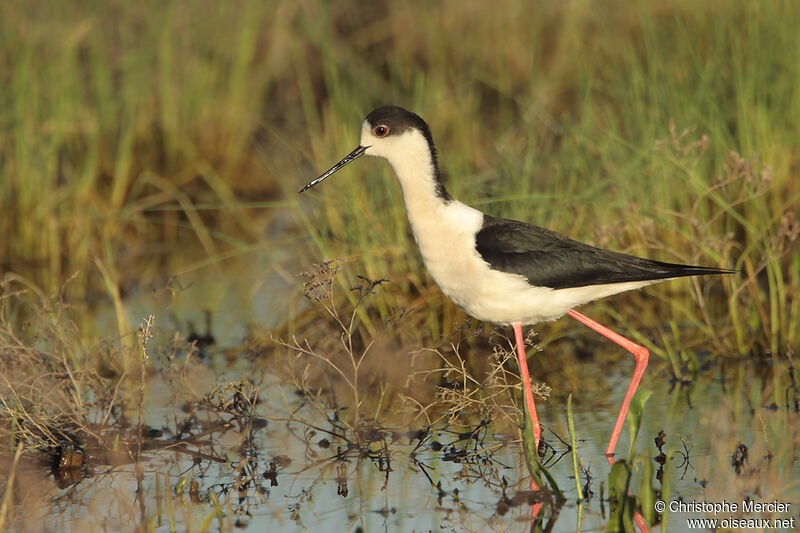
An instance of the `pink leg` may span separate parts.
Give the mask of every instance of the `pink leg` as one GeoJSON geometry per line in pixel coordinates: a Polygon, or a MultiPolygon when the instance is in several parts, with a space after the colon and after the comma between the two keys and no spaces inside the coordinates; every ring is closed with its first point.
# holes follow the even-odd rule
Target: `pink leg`
{"type": "MultiPolygon", "coordinates": [[[[535,446],[538,451],[539,440],[540,442],[541,429],[539,424],[534,402],[525,352],[521,324],[514,324],[513,326],[517,347],[517,352],[526,405],[532,424],[532,431],[534,436],[535,446]]],[[[541,503],[535,503],[531,509],[531,520],[534,520],[538,514],[542,505],[541,503]]],[[[531,476],[530,485],[530,491],[538,491],[539,487],[531,476]]]]}
{"type": "Polygon", "coordinates": [[[606,453],[609,463],[613,465],[613,453],[625,419],[627,414],[630,402],[638,386],[647,365],[649,354],[647,349],[614,332],[574,310],[570,310],[567,314],[573,318],[603,335],[624,348],[635,357],[635,366],[634,373],[626,393],[610,439],[606,453]]]}
{"type": "Polygon", "coordinates": [[[530,416],[535,443],[537,450],[540,441],[541,429],[539,424],[534,402],[525,352],[521,326],[518,322],[513,327],[516,339],[518,359],[526,406],[530,416]]]}

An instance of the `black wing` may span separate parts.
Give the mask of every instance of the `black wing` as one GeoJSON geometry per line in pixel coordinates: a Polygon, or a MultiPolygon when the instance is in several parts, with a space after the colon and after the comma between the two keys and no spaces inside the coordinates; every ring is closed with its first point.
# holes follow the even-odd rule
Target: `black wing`
{"type": "Polygon", "coordinates": [[[559,289],[603,284],[654,280],[686,276],[734,273],[729,270],[669,263],[651,260],[593,247],[544,228],[516,221],[484,215],[483,227],[476,235],[476,249],[483,259],[494,269],[504,272],[523,275],[532,285],[559,289]]]}

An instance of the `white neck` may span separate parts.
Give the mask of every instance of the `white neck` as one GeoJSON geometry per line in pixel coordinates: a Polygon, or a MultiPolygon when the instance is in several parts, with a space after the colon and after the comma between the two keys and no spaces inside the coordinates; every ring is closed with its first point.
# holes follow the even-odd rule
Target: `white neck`
{"type": "Polygon", "coordinates": [[[409,213],[418,213],[430,212],[446,205],[446,201],[437,195],[437,182],[430,156],[428,154],[419,158],[404,158],[398,161],[390,161],[400,183],[403,192],[406,209],[409,213]]]}
{"type": "Polygon", "coordinates": [[[388,159],[394,170],[402,188],[407,215],[417,237],[419,224],[423,219],[432,217],[447,205],[448,201],[439,195],[439,185],[433,160],[427,141],[422,134],[415,130],[410,130],[397,140],[396,150],[390,149],[383,151],[382,155],[388,159]]]}

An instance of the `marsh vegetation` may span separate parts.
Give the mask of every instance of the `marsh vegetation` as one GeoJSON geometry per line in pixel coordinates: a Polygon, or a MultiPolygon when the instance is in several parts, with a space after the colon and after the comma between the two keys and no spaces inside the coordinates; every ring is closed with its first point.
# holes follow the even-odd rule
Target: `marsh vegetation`
{"type": "Polygon", "coordinates": [[[636,510],[653,526],[680,532],[685,515],[653,512],[655,499],[782,501],[799,508],[800,382],[794,359],[800,344],[800,202],[798,140],[800,65],[796,43],[800,8],[793,2],[591,2],[461,4],[324,2],[219,3],[11,2],[0,4],[0,528],[21,531],[70,530],[298,530],[528,530],[531,504],[546,504],[536,528],[557,531],[630,528],[636,510]],[[352,166],[321,189],[299,199],[297,188],[353,148],[365,112],[382,103],[396,103],[421,114],[432,127],[450,193],[490,214],[530,221],[596,245],[668,261],[733,268],[734,277],[673,282],[590,305],[585,311],[649,348],[652,360],[614,470],[602,454],[632,361],[568,320],[537,326],[527,339],[546,432],[537,456],[551,479],[540,493],[528,490],[517,371],[507,331],[471,321],[439,292],[425,272],[407,224],[399,188],[388,166],[375,160],[352,166]]]}

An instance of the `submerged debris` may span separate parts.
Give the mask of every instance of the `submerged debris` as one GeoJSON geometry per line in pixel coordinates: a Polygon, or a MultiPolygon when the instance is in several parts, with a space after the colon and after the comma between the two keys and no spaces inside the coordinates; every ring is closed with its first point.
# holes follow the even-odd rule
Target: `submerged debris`
{"type": "Polygon", "coordinates": [[[731,457],[731,463],[737,475],[740,475],[748,458],[748,447],[740,441],[736,447],[731,457]]]}

